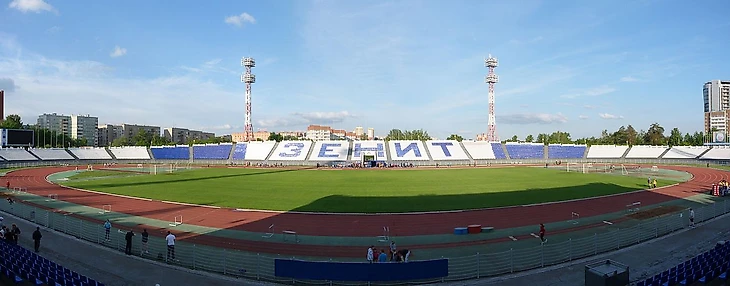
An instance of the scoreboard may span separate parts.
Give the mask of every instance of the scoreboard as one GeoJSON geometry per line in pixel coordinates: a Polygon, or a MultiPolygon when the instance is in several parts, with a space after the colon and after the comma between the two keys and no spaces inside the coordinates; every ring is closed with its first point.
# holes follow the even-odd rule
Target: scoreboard
{"type": "Polygon", "coordinates": [[[16,129],[0,129],[0,144],[4,147],[32,147],[35,142],[34,130],[16,129]]]}

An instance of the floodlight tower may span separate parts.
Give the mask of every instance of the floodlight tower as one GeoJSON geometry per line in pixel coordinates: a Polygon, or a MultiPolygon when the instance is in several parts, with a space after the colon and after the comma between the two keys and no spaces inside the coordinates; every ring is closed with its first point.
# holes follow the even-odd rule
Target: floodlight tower
{"type": "Polygon", "coordinates": [[[490,53],[488,57],[485,60],[485,65],[489,70],[488,74],[485,79],[485,82],[489,84],[488,99],[488,106],[489,110],[488,119],[488,126],[487,141],[492,142],[499,142],[496,130],[496,122],[494,106],[495,104],[495,97],[494,90],[495,84],[499,81],[499,77],[494,73],[495,68],[498,66],[498,62],[497,58],[493,58],[490,53]]]}
{"type": "Polygon", "coordinates": [[[256,77],[252,73],[251,69],[255,66],[255,60],[250,57],[244,57],[241,61],[241,65],[245,68],[245,72],[241,76],[241,82],[245,83],[245,105],[246,103],[245,112],[245,142],[255,141],[253,134],[253,130],[251,118],[251,112],[252,108],[251,103],[251,85],[255,83],[256,77]]]}

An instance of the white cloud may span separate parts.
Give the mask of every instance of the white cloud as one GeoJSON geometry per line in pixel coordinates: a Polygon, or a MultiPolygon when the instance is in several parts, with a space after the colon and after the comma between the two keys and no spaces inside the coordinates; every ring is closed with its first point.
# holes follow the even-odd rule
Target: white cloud
{"type": "Polygon", "coordinates": [[[599,86],[601,87],[588,88],[590,89],[577,90],[570,93],[561,95],[560,98],[566,98],[570,99],[575,98],[588,96],[590,97],[603,95],[611,93],[617,90],[616,89],[608,86],[599,86]]]}
{"type": "Polygon", "coordinates": [[[588,119],[590,117],[583,115],[579,115],[578,118],[582,120],[588,119]]]}
{"type": "Polygon", "coordinates": [[[52,12],[56,12],[55,8],[43,0],[14,0],[9,3],[8,7],[18,10],[24,13],[31,12],[39,13],[45,11],[52,12]]]}
{"type": "Polygon", "coordinates": [[[627,77],[623,77],[619,80],[622,82],[635,82],[639,81],[639,79],[634,77],[626,76],[627,77]]]}
{"type": "Polygon", "coordinates": [[[122,48],[118,46],[115,46],[114,50],[110,53],[110,56],[113,57],[120,57],[126,55],[127,51],[126,48],[122,48]]]}
{"type": "Polygon", "coordinates": [[[249,14],[244,12],[245,13],[243,13],[239,15],[229,16],[224,19],[225,23],[240,27],[244,27],[244,23],[248,23],[255,24],[256,21],[254,17],[249,14]]]}
{"type": "Polygon", "coordinates": [[[607,113],[600,113],[599,116],[600,117],[603,119],[611,120],[614,119],[623,119],[624,117],[620,115],[615,115],[607,113]]]}
{"type": "Polygon", "coordinates": [[[594,109],[597,107],[593,105],[584,105],[584,108],[589,109],[594,109]]]}
{"type": "Polygon", "coordinates": [[[567,117],[560,113],[555,114],[537,113],[528,113],[524,114],[514,114],[499,116],[496,120],[500,123],[519,125],[534,124],[542,124],[565,123],[568,121],[567,117]]]}

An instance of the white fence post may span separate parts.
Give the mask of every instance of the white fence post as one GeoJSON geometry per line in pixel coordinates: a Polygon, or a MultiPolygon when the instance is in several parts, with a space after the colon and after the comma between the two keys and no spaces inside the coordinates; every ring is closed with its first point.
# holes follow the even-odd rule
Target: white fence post
{"type": "Polygon", "coordinates": [[[223,248],[223,256],[222,254],[223,260],[223,274],[227,274],[227,267],[226,254],[226,250],[227,249],[223,248]]]}
{"type": "Polygon", "coordinates": [[[594,233],[594,255],[598,254],[597,253],[597,233],[594,233]]]}
{"type": "Polygon", "coordinates": [[[572,238],[569,238],[569,261],[572,261],[572,238]]]}
{"type": "Polygon", "coordinates": [[[193,252],[192,267],[195,271],[196,267],[196,261],[197,253],[196,244],[193,244],[192,247],[193,252]]]}
{"type": "Polygon", "coordinates": [[[478,252],[476,253],[477,261],[477,279],[480,278],[480,253],[478,252]]]}
{"type": "Polygon", "coordinates": [[[513,273],[514,271],[514,263],[513,259],[514,261],[513,254],[513,248],[510,248],[510,273],[513,273]]]}

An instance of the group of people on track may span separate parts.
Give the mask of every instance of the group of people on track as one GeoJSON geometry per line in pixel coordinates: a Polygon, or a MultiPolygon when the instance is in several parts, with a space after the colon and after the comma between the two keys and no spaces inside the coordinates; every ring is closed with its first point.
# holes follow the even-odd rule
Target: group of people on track
{"type": "Polygon", "coordinates": [[[378,251],[376,247],[371,245],[367,250],[366,260],[370,263],[376,263],[399,262],[408,262],[411,255],[411,251],[407,249],[398,250],[395,241],[391,241],[390,246],[387,253],[384,249],[378,251]]]}

